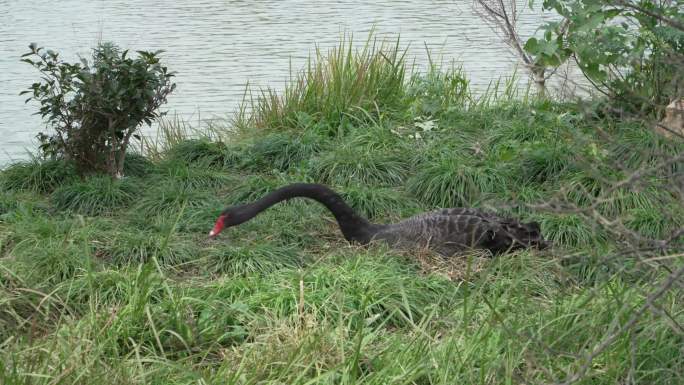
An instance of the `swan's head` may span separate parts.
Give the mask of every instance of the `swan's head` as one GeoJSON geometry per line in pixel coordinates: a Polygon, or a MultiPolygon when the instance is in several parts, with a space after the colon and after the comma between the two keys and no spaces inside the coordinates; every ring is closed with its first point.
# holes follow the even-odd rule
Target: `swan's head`
{"type": "Polygon", "coordinates": [[[227,216],[222,213],[217,219],[213,228],[209,233],[209,237],[214,237],[218,235],[226,226],[226,222],[227,216]]]}
{"type": "Polygon", "coordinates": [[[219,216],[215,223],[214,227],[209,233],[209,237],[214,237],[218,235],[221,231],[228,227],[234,226],[240,224],[244,222],[249,218],[243,207],[232,207],[223,211],[219,216]]]}

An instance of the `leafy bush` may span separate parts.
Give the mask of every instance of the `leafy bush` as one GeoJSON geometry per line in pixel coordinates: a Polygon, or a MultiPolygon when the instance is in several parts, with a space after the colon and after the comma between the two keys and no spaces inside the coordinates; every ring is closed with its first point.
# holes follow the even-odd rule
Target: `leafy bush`
{"type": "Polygon", "coordinates": [[[681,90],[684,83],[680,70],[683,56],[684,26],[680,4],[676,1],[653,1],[631,0],[618,1],[604,0],[545,0],[542,7],[547,10],[555,10],[563,19],[549,23],[543,27],[545,32],[542,38],[530,38],[525,45],[525,49],[534,55],[538,64],[556,66],[571,58],[575,60],[586,77],[601,91],[609,96],[616,105],[629,112],[661,111],[673,98],[681,96],[681,90]]]}
{"type": "Polygon", "coordinates": [[[239,204],[249,203],[261,198],[270,192],[284,186],[289,181],[282,175],[273,176],[255,175],[247,177],[242,181],[228,191],[228,203],[239,204]]]}
{"type": "Polygon", "coordinates": [[[34,67],[43,74],[42,81],[33,83],[23,94],[31,94],[27,101],[36,100],[40,105],[39,113],[56,133],[51,136],[41,133],[37,136],[42,141],[41,150],[45,155],[73,160],[80,174],[102,172],[118,179],[123,176],[126,150],[133,135],[142,123],[150,124],[161,115],[158,110],[175,87],[170,80],[173,75],[160,63],[157,52],[138,51],[138,57],[134,59],[128,57],[128,50],[122,51],[112,43],[102,43],[93,51],[92,64],[83,58],[80,63],[72,64],[62,61],[57,53],[51,50],[46,51],[35,44],[29,46],[30,52],[22,56],[22,60],[34,67]]]}
{"type": "Polygon", "coordinates": [[[197,253],[197,247],[190,243],[179,240],[176,236],[154,232],[144,231],[140,232],[124,232],[112,234],[111,238],[107,240],[107,246],[100,250],[100,254],[110,262],[116,265],[122,266],[133,264],[145,263],[155,257],[163,265],[168,265],[172,266],[193,259],[197,253]]]}
{"type": "Polygon", "coordinates": [[[156,216],[160,216],[175,219],[180,213],[183,206],[187,210],[197,209],[205,207],[210,202],[212,202],[212,195],[205,191],[190,188],[187,186],[179,185],[167,182],[146,191],[144,195],[139,199],[134,207],[133,214],[141,216],[140,220],[147,221],[156,216]]]}
{"type": "Polygon", "coordinates": [[[271,274],[259,279],[252,276],[240,279],[225,280],[219,284],[204,288],[194,294],[203,297],[215,297],[242,302],[255,312],[266,310],[284,318],[297,312],[298,304],[297,292],[301,279],[305,292],[305,310],[320,318],[359,312],[367,324],[401,326],[420,321],[440,304],[448,301],[455,291],[446,279],[434,276],[416,276],[414,270],[398,258],[361,251],[350,254],[340,253],[338,262],[317,264],[308,268],[305,275],[294,269],[283,269],[280,274],[271,274]]]}
{"type": "MultiPolygon", "coordinates": [[[[641,234],[642,236],[651,238],[652,239],[660,239],[666,236],[671,232],[675,230],[682,225],[682,220],[677,218],[680,223],[673,223],[669,216],[663,215],[662,211],[658,211],[649,209],[635,208],[637,209],[629,210],[626,214],[626,219],[625,223],[626,227],[641,234]]],[[[670,210],[674,211],[677,209],[671,206],[670,210]]]]}
{"type": "Polygon", "coordinates": [[[13,267],[24,282],[35,285],[52,285],[86,273],[92,266],[90,250],[86,247],[76,244],[65,245],[63,240],[56,238],[50,238],[37,243],[28,242],[20,243],[11,251],[15,258],[15,266],[13,267]]]}
{"type": "Polygon", "coordinates": [[[605,241],[606,237],[605,232],[597,225],[593,226],[580,216],[575,214],[561,214],[563,215],[545,216],[540,220],[542,231],[546,239],[551,240],[555,245],[580,248],[590,248],[605,241]]]}
{"type": "MultiPolygon", "coordinates": [[[[673,157],[684,152],[684,141],[680,140],[670,140],[655,132],[642,124],[631,125],[622,125],[611,132],[614,139],[609,145],[612,162],[622,164],[631,169],[635,169],[645,166],[652,167],[663,161],[663,157],[673,157]]],[[[680,162],[674,162],[670,166],[661,169],[668,174],[675,174],[684,170],[684,165],[680,162]]]]}

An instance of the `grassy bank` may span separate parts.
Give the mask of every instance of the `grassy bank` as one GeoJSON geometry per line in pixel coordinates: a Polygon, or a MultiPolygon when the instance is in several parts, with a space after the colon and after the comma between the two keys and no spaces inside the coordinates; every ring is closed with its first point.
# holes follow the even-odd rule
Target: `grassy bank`
{"type": "Polygon", "coordinates": [[[131,154],[126,162],[126,179],[115,182],[99,176],[81,180],[62,161],[32,161],[10,166],[0,174],[0,384],[139,384],[376,383],[436,384],[551,383],[578,377],[581,384],[649,383],[676,384],[684,382],[681,287],[677,285],[640,313],[658,282],[682,265],[681,255],[645,264],[645,258],[677,254],[671,250],[633,252],[620,225],[641,237],[663,239],[683,225],[684,207],[668,184],[683,171],[679,162],[650,170],[640,184],[615,187],[635,170],[659,164],[659,154],[679,154],[684,146],[658,137],[645,125],[592,114],[576,105],[534,100],[504,87],[477,98],[470,93],[467,80],[457,69],[437,68],[422,74],[407,70],[399,46],[368,45],[361,53],[344,44],[314,61],[281,93],[269,90],[254,96],[250,111],[238,115],[233,127],[215,128],[190,139],[177,124],[162,127],[160,140],[147,142],[144,156],[131,154]],[[432,208],[464,205],[489,208],[541,223],[544,234],[556,244],[552,250],[521,252],[494,258],[476,252],[448,259],[421,252],[398,252],[379,246],[362,248],[346,244],[325,208],[305,200],[282,204],[210,241],[206,235],[223,206],[250,201],[286,183],[295,181],[324,182],[341,192],[351,205],[377,222],[393,221],[432,208]],[[609,343],[589,363],[587,355],[605,340],[609,343]],[[581,210],[558,210],[562,203],[581,210]]]}

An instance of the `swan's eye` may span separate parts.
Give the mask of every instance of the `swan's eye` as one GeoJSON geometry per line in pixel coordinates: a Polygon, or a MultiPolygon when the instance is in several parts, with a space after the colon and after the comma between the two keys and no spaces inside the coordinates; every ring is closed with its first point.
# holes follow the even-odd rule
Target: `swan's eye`
{"type": "Polygon", "coordinates": [[[224,215],[220,215],[215,224],[212,230],[210,231],[209,236],[212,237],[217,235],[224,229],[225,225],[225,219],[227,218],[227,214],[222,214],[224,215]]]}

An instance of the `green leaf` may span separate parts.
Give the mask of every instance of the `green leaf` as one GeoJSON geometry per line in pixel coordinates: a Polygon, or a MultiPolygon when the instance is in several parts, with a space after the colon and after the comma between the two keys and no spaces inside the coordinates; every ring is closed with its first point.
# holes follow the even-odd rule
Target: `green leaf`
{"type": "Polygon", "coordinates": [[[524,46],[524,50],[530,53],[535,54],[538,52],[538,42],[536,38],[532,37],[533,38],[528,39],[525,45],[524,46]]]}

